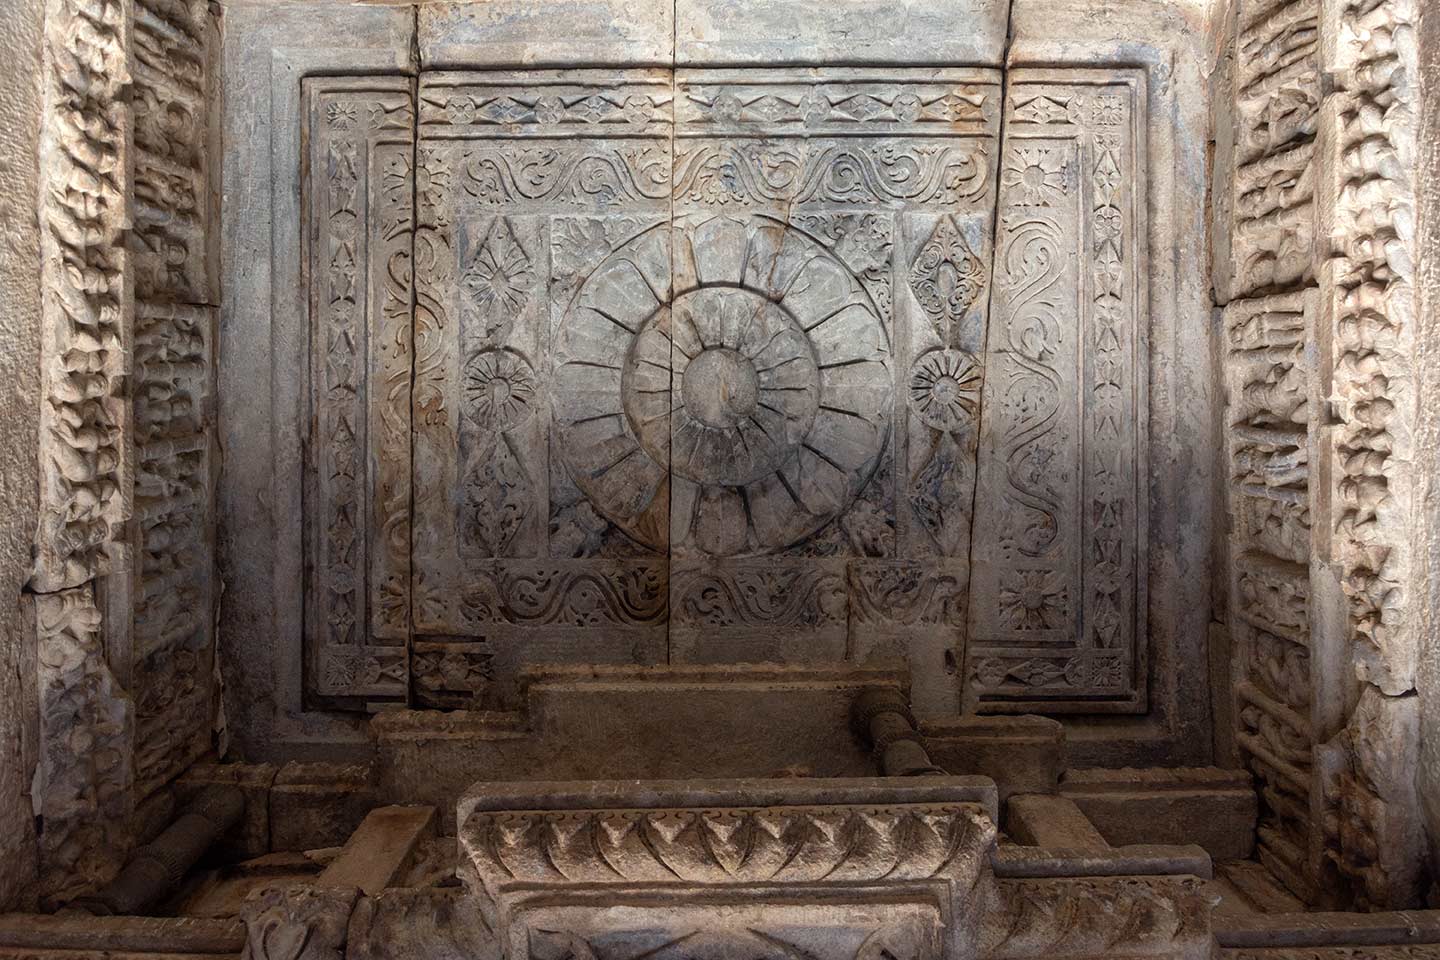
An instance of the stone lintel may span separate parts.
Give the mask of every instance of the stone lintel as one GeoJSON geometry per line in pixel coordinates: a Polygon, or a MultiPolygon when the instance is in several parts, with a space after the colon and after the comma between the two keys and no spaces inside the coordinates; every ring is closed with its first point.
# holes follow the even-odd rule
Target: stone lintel
{"type": "Polygon", "coordinates": [[[985,776],[925,776],[900,778],[754,779],[708,780],[484,782],[476,784],[460,799],[458,819],[463,824],[476,812],[538,811],[553,812],[584,810],[754,808],[794,806],[851,806],[871,804],[976,804],[994,821],[999,819],[995,785],[985,776]]]}
{"type": "Polygon", "coordinates": [[[995,841],[993,784],[981,778],[919,777],[904,778],[476,784],[459,803],[462,873],[498,936],[505,957],[534,956],[537,942],[582,952],[601,942],[637,954],[678,942],[703,953],[703,946],[757,954],[778,949],[788,955],[853,955],[863,946],[905,956],[955,958],[971,955],[976,934],[973,896],[995,841]]]}

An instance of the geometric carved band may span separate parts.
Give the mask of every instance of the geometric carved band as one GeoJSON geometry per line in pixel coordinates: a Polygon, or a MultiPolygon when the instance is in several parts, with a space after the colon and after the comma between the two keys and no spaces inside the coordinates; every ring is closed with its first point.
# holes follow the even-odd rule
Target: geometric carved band
{"type": "Polygon", "coordinates": [[[975,846],[988,832],[984,809],[975,804],[918,804],[887,806],[810,806],[751,808],[476,813],[462,826],[461,845],[489,888],[521,883],[582,883],[681,882],[705,884],[900,881],[941,877],[976,864],[961,862],[977,853],[975,846]]]}

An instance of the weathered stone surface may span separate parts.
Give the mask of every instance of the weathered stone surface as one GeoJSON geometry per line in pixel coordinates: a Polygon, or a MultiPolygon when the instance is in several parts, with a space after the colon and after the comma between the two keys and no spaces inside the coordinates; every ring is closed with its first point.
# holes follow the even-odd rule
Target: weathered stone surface
{"type": "Polygon", "coordinates": [[[629,66],[667,66],[672,62],[675,22],[675,3],[653,0],[567,0],[563,4],[539,6],[520,0],[482,3],[427,3],[419,6],[417,21],[420,66],[424,69],[543,67],[581,63],[594,65],[610,63],[629,66]]]}
{"type": "Polygon", "coordinates": [[[1426,867],[1425,837],[1415,777],[1418,765],[1420,734],[1418,696],[1388,697],[1373,686],[1367,686],[1344,731],[1318,749],[1317,772],[1325,812],[1324,827],[1327,854],[1354,888],[1327,894],[1342,903],[1353,903],[1362,907],[1398,906],[1417,907],[1423,902],[1426,867]]]}
{"type": "Polygon", "coordinates": [[[0,914],[0,957],[9,960],[109,957],[143,958],[173,956],[192,958],[212,956],[235,958],[245,946],[245,928],[239,921],[184,918],[120,917],[92,917],[81,915],[16,914],[0,914]]]}
{"type": "Polygon", "coordinates": [[[380,715],[372,723],[378,754],[378,790],[382,802],[431,803],[440,809],[448,833],[455,799],[477,780],[739,777],[864,777],[878,772],[869,746],[849,731],[850,705],[861,690],[881,684],[899,688],[903,679],[891,670],[752,666],[741,668],[674,667],[636,668],[577,667],[536,669],[528,675],[525,713],[395,711],[380,715]]]}
{"type": "Polygon", "coordinates": [[[1216,114],[1231,121],[1218,226],[1232,235],[1231,262],[1216,288],[1226,305],[1233,535],[1231,617],[1237,657],[1237,745],[1262,784],[1260,855],[1294,892],[1312,903],[1404,906],[1415,902],[1415,864],[1399,852],[1412,846],[1373,838],[1416,830],[1421,814],[1414,789],[1388,773],[1412,736],[1417,643],[1407,581],[1425,576],[1415,561],[1415,463],[1417,313],[1415,219],[1419,102],[1418,10],[1411,3],[1238,3],[1226,26],[1236,65],[1228,89],[1216,89],[1234,105],[1216,114]],[[1377,725],[1400,739],[1389,748],[1362,746],[1377,725]]]}
{"type": "Polygon", "coordinates": [[[979,956],[994,959],[1045,956],[1136,956],[1199,960],[1210,955],[1209,901],[1203,883],[1195,877],[1089,877],[1073,879],[995,880],[990,887],[981,927],[979,956]],[[1049,908],[1035,911],[1031,904],[1046,903],[1049,908]]]}
{"type": "Polygon", "coordinates": [[[1050,794],[1056,792],[1064,763],[1064,727],[1054,719],[1035,716],[998,716],[929,721],[922,724],[921,731],[933,760],[949,773],[987,776],[995,781],[1002,801],[1015,793],[1050,794]]]}
{"type": "Polygon", "coordinates": [[[1134,768],[1117,770],[1086,769],[1066,771],[1060,785],[1061,795],[1074,802],[1105,838],[1113,845],[1194,843],[1202,847],[1216,859],[1246,859],[1254,852],[1257,802],[1253,780],[1247,772],[1211,768],[1171,768],[1140,770],[1134,768]]]}
{"type": "Polygon", "coordinates": [[[659,950],[684,942],[686,955],[714,956],[875,955],[958,958],[972,953],[975,935],[970,899],[995,839],[994,825],[969,784],[954,778],[911,778],[898,793],[884,781],[721,781],[645,785],[610,783],[477,785],[459,804],[460,837],[470,889],[484,905],[508,958],[531,956],[535,946],[607,957],[659,950]]]}
{"type": "MultiPolygon", "coordinates": [[[[862,775],[874,764],[844,723],[857,684],[898,668],[942,766],[994,772],[1013,799],[1017,838],[1075,850],[995,854],[1001,879],[1081,879],[1133,869],[1210,869],[1199,847],[1105,849],[1073,814],[1090,804],[1104,839],[1197,841],[1227,857],[1247,854],[1252,793],[1239,781],[1197,788],[1181,774],[1075,774],[1054,794],[1063,746],[1081,767],[1238,761],[1259,785],[1258,862],[1311,904],[1415,905],[1427,884],[1422,808],[1434,763],[1421,739],[1432,619],[1424,464],[1428,464],[1427,187],[1418,167],[1427,108],[1422,9],[1409,0],[1094,0],[776,7],[711,0],[350,6],[241,0],[227,5],[223,75],[214,9],[201,0],[48,0],[43,82],[6,90],[39,118],[0,153],[7,246],[0,269],[36,322],[0,330],[23,368],[33,346],[39,463],[0,464],[17,523],[34,524],[32,631],[0,675],[38,731],[0,715],[0,828],[15,827],[0,902],[31,876],[32,831],[47,862],[36,890],[55,900],[103,879],[178,796],[212,773],[193,762],[226,739],[214,659],[216,427],[225,427],[224,631],[238,745],[253,757],[359,759],[378,744],[381,795],[440,806],[475,778],[862,775]],[[224,256],[218,257],[221,87],[228,165],[224,256]],[[1023,711],[1064,718],[993,726],[970,715],[1023,711]],[[1207,165],[1214,168],[1211,250],[1201,251],[1207,165]]],[[[944,953],[972,928],[917,900],[893,916],[829,913],[785,943],[809,951],[944,953]]],[[[610,951],[588,904],[566,903],[536,922],[575,932],[535,949],[610,951]]],[[[365,787],[331,817],[301,816],[286,843],[331,842],[376,795],[365,787]]],[[[276,838],[268,768],[236,853],[256,853],[276,838]]],[[[803,907],[731,903],[745,924],[801,930],[803,907]]],[[[402,855],[364,886],[433,881],[445,866],[401,868],[402,855]]],[[[1145,930],[1130,949],[1184,955],[1195,942],[1145,930]]],[[[683,904],[661,924],[664,937],[710,923],[683,904]]],[[[1031,892],[1052,908],[1076,893],[1042,885],[1031,892]]],[[[1108,950],[1085,928],[1075,949],[1108,950]]]]}
{"type": "Polygon", "coordinates": [[[1062,850],[1107,850],[1110,845],[1077,805],[1069,798],[1051,795],[1021,794],[1011,796],[1005,806],[1004,830],[1008,839],[1017,844],[1062,850]]]}
{"type": "Polygon", "coordinates": [[[272,764],[203,763],[194,765],[176,783],[177,806],[181,807],[207,786],[216,784],[234,786],[240,789],[244,798],[244,812],[240,822],[217,842],[217,853],[232,859],[246,859],[261,856],[271,850],[270,790],[277,775],[277,768],[272,764]]]}
{"type": "Polygon", "coordinates": [[[1113,28],[1152,34],[1135,10],[1075,4],[1057,25],[1016,4],[1011,104],[1000,102],[1005,3],[955,2],[887,18],[718,4],[553,6],[422,4],[409,23],[394,9],[326,11],[346,46],[287,50],[290,5],[234,9],[231,139],[246,141],[245,116],[266,116],[274,196],[235,182],[240,207],[303,220],[299,234],[237,227],[230,317],[274,325],[267,341],[232,343],[237,368],[264,368],[270,412],[234,409],[229,447],[245,463],[225,496],[235,543],[222,545],[237,592],[234,671],[255,694],[235,700],[273,723],[253,746],[286,754],[354,741],[364,713],[392,704],[473,711],[515,708],[523,663],[908,663],[914,709],[923,718],[953,718],[968,710],[1135,715],[1136,721],[1076,722],[1086,760],[1209,759],[1206,738],[1185,735],[1204,715],[1207,682],[1170,677],[1182,644],[1205,641],[1179,622],[1202,607],[1149,597],[1148,576],[1202,587],[1208,506],[1146,516],[1184,473],[1207,421],[1177,397],[1195,384],[1198,333],[1165,334],[1198,285],[1173,252],[1199,206],[1199,183],[1183,162],[1202,122],[1195,26],[1177,6],[1169,38],[1138,53],[1113,28]],[[1058,378],[1043,401],[991,317],[1026,339],[1026,277],[1045,283],[1025,231],[1044,220],[1061,232],[1058,283],[1076,309],[1052,317],[1034,362],[1058,378]],[[284,97],[255,98],[265,59],[285,65],[284,97]],[[396,104],[416,71],[413,124],[396,104]],[[294,209],[287,157],[303,155],[294,209]],[[668,36],[711,45],[677,56],[668,36]],[[298,630],[305,655],[275,647],[298,630]],[[305,72],[300,105],[287,88],[305,72]]]}
{"type": "Polygon", "coordinates": [[[1404,955],[1406,946],[1420,948],[1419,955],[1428,955],[1432,946],[1440,943],[1440,911],[1421,911],[1361,913],[1351,912],[1296,911],[1267,916],[1233,917],[1215,925],[1215,941],[1222,950],[1276,950],[1275,956],[1309,955],[1307,948],[1337,948],[1352,956],[1359,952],[1370,953],[1365,948],[1392,946],[1400,948],[1396,955],[1404,955]]]}
{"type": "Polygon", "coordinates": [[[313,173],[302,182],[303,254],[307,268],[310,342],[307,417],[314,425],[308,451],[306,481],[309,586],[306,598],[305,690],[312,703],[344,707],[406,700],[410,684],[408,608],[410,601],[410,385],[414,358],[411,346],[414,114],[410,80],[400,77],[368,79],[310,78],[301,81],[303,165],[313,173]]]}
{"type": "Polygon", "coordinates": [[[390,960],[395,957],[421,956],[427,960],[499,960],[500,944],[485,922],[478,903],[463,890],[444,890],[391,889],[359,900],[351,917],[347,938],[346,960],[390,960]]]}
{"type": "Polygon", "coordinates": [[[276,851],[304,850],[342,845],[377,802],[371,769],[368,765],[319,762],[291,762],[279,769],[271,788],[269,798],[270,849],[276,851]]]}
{"type": "Polygon", "coordinates": [[[976,505],[975,556],[965,692],[983,709],[1011,712],[1145,713],[1148,706],[1146,631],[1145,565],[1146,502],[1140,490],[1147,452],[1147,378],[1139,374],[1148,308],[1146,79],[1138,69],[1067,74],[1065,70],[1010,70],[1000,182],[993,326],[987,340],[976,505]],[[1079,321],[1067,325],[1056,312],[1062,303],[1079,321]]]}
{"type": "Polygon", "coordinates": [[[1255,860],[1216,862],[1215,869],[1217,881],[1222,887],[1222,895],[1230,902],[1217,905],[1216,914],[1251,913],[1295,913],[1304,911],[1304,904],[1292,894],[1261,864],[1255,860]],[[1226,906],[1235,908],[1227,911],[1226,906]]]}
{"type": "MultiPolygon", "coordinates": [[[[38,151],[43,177],[5,200],[39,212],[41,260],[35,264],[42,312],[33,327],[39,338],[39,516],[34,535],[32,578],[41,655],[41,753],[48,758],[35,781],[34,806],[45,827],[43,893],[62,897],[103,876],[129,843],[122,827],[107,829],[210,748],[215,713],[213,532],[214,432],[214,252],[217,245],[212,73],[218,36],[208,3],[81,3],[55,0],[45,8],[46,42],[38,151]],[[96,737],[96,749],[77,748],[87,735],[96,737]],[[78,828],[71,817],[84,809],[86,825],[78,828]]],[[[17,236],[8,246],[21,258],[30,248],[17,236]]],[[[16,95],[36,89],[17,79],[16,95]]]]}
{"type": "Polygon", "coordinates": [[[342,716],[304,709],[302,648],[285,639],[304,636],[303,572],[306,547],[302,525],[292,521],[303,515],[303,425],[306,421],[309,351],[308,292],[301,278],[301,76],[320,73],[391,75],[408,72],[414,35],[413,10],[370,6],[328,5],[322,17],[310,3],[227,3],[222,82],[225,89],[223,135],[228,150],[224,169],[225,231],[221,260],[222,277],[220,415],[227,458],[221,486],[219,560],[226,587],[220,618],[227,641],[221,668],[226,678],[227,711],[237,746],[252,760],[283,754],[285,759],[305,758],[301,743],[325,742],[309,759],[353,759],[365,740],[342,716]]]}
{"type": "Polygon", "coordinates": [[[347,931],[351,914],[360,896],[356,888],[288,886],[258,892],[246,902],[243,917],[246,930],[245,947],[240,960],[344,960],[347,931]]]}
{"type": "Polygon", "coordinates": [[[993,872],[998,879],[1175,876],[1180,874],[1209,880],[1213,872],[1210,856],[1199,846],[1142,845],[1074,850],[1051,849],[1002,843],[991,858],[993,872]]]}
{"type": "Polygon", "coordinates": [[[36,202],[39,190],[38,144],[42,117],[42,27],[45,5],[41,0],[22,0],[0,8],[0,45],[9,53],[0,64],[0,125],[8,132],[0,144],[0,286],[8,293],[0,300],[0,385],[0,495],[7,507],[0,528],[0,703],[0,864],[0,910],[28,904],[27,888],[37,869],[33,814],[28,796],[36,760],[36,672],[24,622],[28,612],[17,600],[31,570],[31,547],[38,520],[39,465],[35,450],[40,391],[40,289],[35,279],[40,269],[40,231],[36,202]]]}
{"type": "MultiPolygon", "coordinates": [[[[1429,627],[1440,613],[1440,578],[1434,574],[1440,567],[1440,517],[1432,510],[1421,510],[1415,530],[1417,569],[1428,588],[1422,591],[1419,615],[1427,626],[1422,630],[1417,668],[1417,693],[1421,699],[1421,758],[1417,780],[1428,836],[1440,836],[1440,719],[1440,633],[1429,627]]],[[[1422,183],[1417,191],[1417,246],[1420,251],[1417,288],[1420,298],[1416,335],[1416,352],[1420,359],[1416,373],[1416,397],[1420,410],[1432,410],[1440,400],[1440,365],[1437,361],[1437,347],[1440,343],[1440,243],[1440,190],[1422,183]]],[[[1431,185],[1440,166],[1440,115],[1430,98],[1425,99],[1420,112],[1416,160],[1419,174],[1431,185]]],[[[1421,51],[1419,83],[1426,92],[1440,89],[1440,62],[1428,52],[1440,49],[1440,18],[1429,16],[1422,18],[1416,32],[1421,51]]],[[[1440,418],[1422,417],[1416,428],[1417,457],[1430,463],[1440,449],[1440,418]]],[[[1434,504],[1440,478],[1427,471],[1417,478],[1416,502],[1434,504]]],[[[1431,863],[1438,861],[1431,840],[1431,863]]]]}
{"type": "Polygon", "coordinates": [[[325,869],[316,882],[319,886],[355,886],[368,895],[373,895],[394,884],[414,863],[420,842],[434,833],[436,821],[435,808],[426,806],[392,806],[373,809],[346,842],[339,854],[325,869]]]}
{"type": "Polygon", "coordinates": [[[87,585],[33,598],[39,704],[39,760],[32,793],[44,827],[39,838],[43,871],[40,896],[49,908],[110,880],[121,866],[134,840],[129,830],[134,798],[131,760],[134,748],[133,704],[120,688],[106,660],[101,631],[102,616],[95,603],[93,587],[87,585]]]}
{"type": "Polygon", "coordinates": [[[1012,4],[1009,64],[1084,68],[1141,67],[1145,78],[1146,222],[1146,327],[1139,348],[1146,361],[1148,442],[1142,447],[1148,465],[1143,506],[1149,516],[1137,569],[1145,571],[1146,677],[1153,678],[1147,713],[1129,720],[1117,716],[1100,721],[1066,717],[1066,749],[1073,766],[1147,765],[1164,756],[1166,764],[1209,763],[1209,695],[1195,665],[1202,663],[1211,603],[1210,536],[1218,506],[1210,479],[1216,467],[1211,451],[1216,428],[1210,329],[1203,321],[1209,310],[1204,256],[1189,255],[1205,232],[1207,130],[1205,4],[1092,1],[1070,3],[1018,0],[1012,4]]]}
{"type": "Polygon", "coordinates": [[[681,64],[755,65],[849,63],[998,65],[1002,60],[1009,5],[1003,0],[943,0],[927,3],[905,0],[894,3],[866,2],[829,5],[811,0],[781,4],[756,4],[735,0],[681,0],[675,5],[676,61],[681,64]]]}

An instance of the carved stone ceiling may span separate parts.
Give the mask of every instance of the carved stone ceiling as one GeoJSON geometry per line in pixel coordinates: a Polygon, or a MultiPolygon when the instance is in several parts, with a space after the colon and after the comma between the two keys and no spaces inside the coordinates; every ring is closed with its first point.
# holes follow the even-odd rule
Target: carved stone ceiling
{"type": "Polygon", "coordinates": [[[428,72],[419,78],[305,80],[312,423],[306,519],[311,559],[306,673],[311,696],[333,707],[396,701],[455,707],[503,701],[520,662],[910,661],[920,711],[955,716],[963,704],[1002,711],[1144,711],[1144,467],[1144,79],[1134,70],[1012,70],[1006,104],[997,69],[428,72]]]}

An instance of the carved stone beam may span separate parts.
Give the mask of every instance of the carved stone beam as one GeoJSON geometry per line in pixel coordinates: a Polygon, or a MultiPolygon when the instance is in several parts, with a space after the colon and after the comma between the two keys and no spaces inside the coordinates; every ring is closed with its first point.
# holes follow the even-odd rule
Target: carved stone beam
{"type": "Polygon", "coordinates": [[[558,956],[603,956],[657,955],[663,946],[683,944],[686,956],[889,956],[946,960],[974,958],[980,879],[994,849],[993,784],[980,778],[873,779],[477,783],[458,804],[461,873],[483,918],[496,933],[505,960],[558,956]]]}
{"type": "Polygon", "coordinates": [[[852,706],[852,719],[857,733],[872,743],[881,772],[886,776],[947,775],[945,771],[933,764],[929,757],[904,694],[894,688],[871,688],[861,692],[852,706]]]}
{"type": "Polygon", "coordinates": [[[244,797],[239,787],[215,785],[202,790],[180,816],[151,843],[138,849],[117,877],[100,891],[76,900],[72,907],[97,915],[133,915],[142,914],[176,888],[189,870],[205,853],[214,842],[239,822],[244,812],[244,797]]]}

